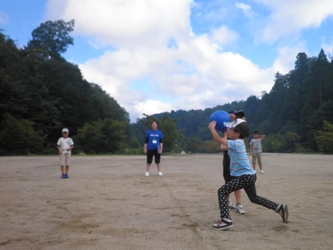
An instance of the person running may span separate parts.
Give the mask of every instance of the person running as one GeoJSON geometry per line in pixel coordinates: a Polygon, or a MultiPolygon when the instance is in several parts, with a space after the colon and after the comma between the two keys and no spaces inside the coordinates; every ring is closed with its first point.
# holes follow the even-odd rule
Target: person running
{"type": "Polygon", "coordinates": [[[244,189],[251,202],[262,206],[277,212],[282,218],[283,222],[288,223],[288,208],[286,204],[279,204],[265,198],[257,195],[255,184],[257,177],[247,157],[244,139],[249,136],[249,127],[246,121],[242,119],[237,119],[224,125],[228,128],[222,137],[220,137],[215,128],[216,124],[216,120],[209,123],[208,127],[214,139],[222,144],[221,147],[222,150],[227,150],[230,157],[230,173],[233,178],[219,189],[218,190],[218,200],[220,211],[220,222],[213,224],[213,228],[220,230],[226,230],[234,226],[229,213],[228,202],[227,195],[237,190],[244,189]]]}

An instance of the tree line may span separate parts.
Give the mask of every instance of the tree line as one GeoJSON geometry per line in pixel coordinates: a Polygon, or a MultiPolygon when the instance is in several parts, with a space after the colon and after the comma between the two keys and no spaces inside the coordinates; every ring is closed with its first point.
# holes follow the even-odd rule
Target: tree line
{"type": "Polygon", "coordinates": [[[246,113],[246,118],[252,130],[259,130],[261,134],[265,134],[264,149],[268,152],[316,152],[333,153],[333,106],[332,102],[333,86],[333,59],[328,59],[322,49],[317,57],[309,57],[303,52],[297,55],[294,69],[287,74],[276,73],[274,86],[271,91],[260,96],[250,96],[244,101],[238,101],[202,110],[180,110],[145,116],[134,123],[130,123],[128,112],[112,97],[99,86],[84,79],[77,65],[67,62],[61,55],[74,41],[70,34],[74,29],[75,21],[57,20],[44,22],[32,32],[32,38],[24,48],[18,48],[13,40],[0,31],[0,155],[43,154],[56,154],[55,144],[63,127],[68,127],[76,145],[74,153],[82,152],[92,154],[112,154],[119,153],[134,154],[143,153],[144,136],[152,121],[157,121],[165,137],[164,144],[164,152],[218,152],[218,145],[213,141],[207,126],[210,115],[217,110],[238,110],[243,109],[246,113]]]}

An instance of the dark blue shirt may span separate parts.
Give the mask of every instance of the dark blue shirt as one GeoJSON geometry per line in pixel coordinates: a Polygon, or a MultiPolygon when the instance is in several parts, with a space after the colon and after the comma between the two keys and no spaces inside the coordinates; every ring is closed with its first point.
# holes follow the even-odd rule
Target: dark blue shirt
{"type": "Polygon", "coordinates": [[[163,135],[161,131],[157,130],[150,130],[146,132],[147,144],[147,150],[159,149],[158,148],[163,138],[163,135]]]}

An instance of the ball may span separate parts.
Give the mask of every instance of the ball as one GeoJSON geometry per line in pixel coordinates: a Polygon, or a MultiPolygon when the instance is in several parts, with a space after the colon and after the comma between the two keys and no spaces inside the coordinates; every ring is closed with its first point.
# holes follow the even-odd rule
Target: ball
{"type": "Polygon", "coordinates": [[[216,127],[215,125],[216,130],[223,131],[227,130],[226,129],[224,122],[230,122],[231,120],[229,115],[226,111],[222,110],[218,110],[214,112],[213,112],[210,117],[209,122],[214,121],[216,121],[216,127]]]}

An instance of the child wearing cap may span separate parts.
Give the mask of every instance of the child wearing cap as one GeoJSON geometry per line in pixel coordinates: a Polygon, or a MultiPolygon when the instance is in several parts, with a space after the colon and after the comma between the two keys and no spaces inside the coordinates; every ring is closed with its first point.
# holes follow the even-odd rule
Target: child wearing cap
{"type": "Polygon", "coordinates": [[[220,137],[215,128],[216,122],[214,121],[210,122],[208,127],[210,130],[214,139],[221,144],[221,150],[227,150],[230,157],[230,172],[232,179],[224,184],[218,191],[218,197],[221,221],[213,225],[213,228],[221,230],[226,230],[232,227],[233,225],[231,218],[229,214],[227,195],[239,189],[244,189],[251,202],[265,207],[279,213],[282,218],[283,222],[288,223],[288,208],[286,204],[278,204],[263,197],[257,196],[255,184],[257,176],[251,166],[246,153],[246,149],[244,139],[249,136],[249,127],[246,121],[242,119],[237,119],[229,123],[225,123],[227,129],[224,133],[223,137],[220,137]]]}
{"type": "Polygon", "coordinates": [[[57,146],[60,158],[60,165],[62,176],[60,177],[64,178],[68,178],[69,164],[70,166],[71,151],[74,147],[74,143],[72,139],[68,137],[69,133],[69,131],[67,128],[63,128],[62,131],[62,137],[58,139],[57,146]]]}

